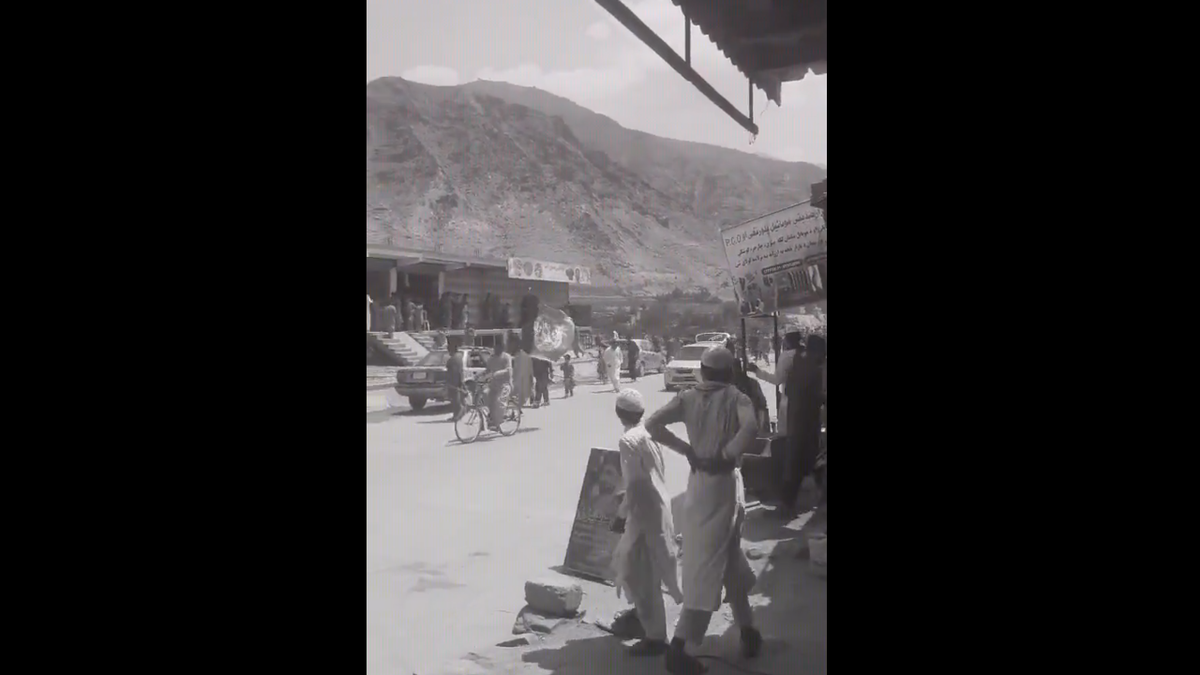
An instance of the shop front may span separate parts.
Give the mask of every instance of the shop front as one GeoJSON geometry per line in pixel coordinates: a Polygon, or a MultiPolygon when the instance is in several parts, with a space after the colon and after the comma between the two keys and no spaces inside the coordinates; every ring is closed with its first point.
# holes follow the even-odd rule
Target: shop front
{"type": "MultiPolygon", "coordinates": [[[[375,301],[372,308],[381,308],[389,298],[395,297],[397,302],[411,301],[424,308],[430,330],[444,330],[449,335],[462,334],[461,307],[465,301],[467,321],[478,331],[517,327],[520,317],[520,301],[527,293],[532,292],[542,304],[564,309],[570,303],[569,283],[540,279],[511,278],[507,260],[480,258],[424,251],[377,246],[367,246],[367,293],[375,301]],[[460,314],[456,317],[455,306],[460,314]]],[[[420,332],[424,326],[416,325],[415,329],[420,332]]],[[[380,330],[375,323],[372,330],[380,330]]]]}

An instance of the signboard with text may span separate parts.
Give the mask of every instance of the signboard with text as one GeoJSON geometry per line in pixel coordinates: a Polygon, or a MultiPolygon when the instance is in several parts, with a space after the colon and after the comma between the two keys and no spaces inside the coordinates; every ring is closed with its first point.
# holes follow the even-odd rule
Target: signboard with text
{"type": "Polygon", "coordinates": [[[735,284],[735,290],[743,314],[773,313],[779,310],[804,306],[826,298],[826,222],[822,211],[807,200],[790,207],[722,230],[722,237],[730,272],[735,284]]]}
{"type": "Polygon", "coordinates": [[[618,512],[622,475],[619,451],[592,447],[585,473],[563,567],[567,571],[586,577],[611,581],[614,576],[610,568],[613,553],[620,538],[619,534],[612,532],[611,528],[618,512]]]}
{"type": "Polygon", "coordinates": [[[525,279],[589,285],[591,281],[590,269],[586,267],[549,262],[524,258],[509,258],[508,263],[508,277],[515,279],[525,279]]]}

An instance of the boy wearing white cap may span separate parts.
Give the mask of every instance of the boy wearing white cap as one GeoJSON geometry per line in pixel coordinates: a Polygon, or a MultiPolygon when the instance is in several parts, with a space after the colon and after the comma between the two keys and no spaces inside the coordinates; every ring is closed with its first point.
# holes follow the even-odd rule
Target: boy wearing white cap
{"type": "Polygon", "coordinates": [[[701,358],[701,384],[676,396],[647,420],[644,427],[653,439],[686,456],[692,468],[687,484],[682,529],[684,606],[664,662],[668,673],[694,675],[707,669],[684,649],[688,642],[697,647],[703,640],[713,613],[722,605],[722,588],[732,610],[734,622],[740,629],[743,656],[755,658],[761,647],[761,634],[754,628],[748,593],[757,580],[741,547],[741,532],[745,515],[744,493],[739,466],[742,454],[756,442],[757,423],[752,400],[732,385],[736,357],[724,347],[712,347],[701,358]],[[684,423],[691,444],[676,437],[666,425],[684,423]]]}
{"type": "Polygon", "coordinates": [[[625,430],[619,442],[622,476],[622,498],[612,530],[623,533],[612,557],[618,598],[623,590],[634,606],[647,637],[630,647],[630,654],[636,656],[656,656],[667,652],[667,626],[662,590],[663,584],[678,605],[684,600],[677,578],[677,553],[669,494],[665,485],[665,466],[662,450],[641,424],[644,406],[640,393],[632,389],[623,389],[617,396],[616,413],[625,430]]]}

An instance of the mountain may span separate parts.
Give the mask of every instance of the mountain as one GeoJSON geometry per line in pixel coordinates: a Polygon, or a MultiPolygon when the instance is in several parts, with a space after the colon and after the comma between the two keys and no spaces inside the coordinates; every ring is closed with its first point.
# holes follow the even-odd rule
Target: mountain
{"type": "Polygon", "coordinates": [[[626,292],[659,292],[703,286],[715,291],[728,279],[718,229],[788,206],[809,196],[809,186],[825,177],[826,171],[812,164],[786,162],[716,146],[667,139],[624,128],[611,119],[548,92],[498,82],[478,81],[454,87],[429,86],[392,77],[367,83],[367,241],[377,243],[491,257],[516,255],[590,266],[599,292],[606,286],[626,292]]]}

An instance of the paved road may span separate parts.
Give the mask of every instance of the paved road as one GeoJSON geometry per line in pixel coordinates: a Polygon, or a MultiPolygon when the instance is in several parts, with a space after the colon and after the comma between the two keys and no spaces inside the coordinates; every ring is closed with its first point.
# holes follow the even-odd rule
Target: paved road
{"type": "MultiPolygon", "coordinates": [[[[613,411],[614,396],[609,385],[578,385],[575,397],[563,400],[561,389],[552,392],[551,407],[526,411],[520,432],[512,437],[486,436],[470,446],[458,444],[445,406],[431,406],[418,413],[407,409],[367,412],[367,623],[368,675],[409,675],[428,672],[470,650],[505,639],[523,602],[523,582],[562,563],[590,447],[614,448],[621,429],[613,411]]],[[[644,395],[649,411],[666,403],[674,394],[663,391],[662,375],[650,375],[631,385],[644,395]]],[[[674,495],[686,486],[687,464],[672,453],[667,459],[667,483],[674,495]]]]}

